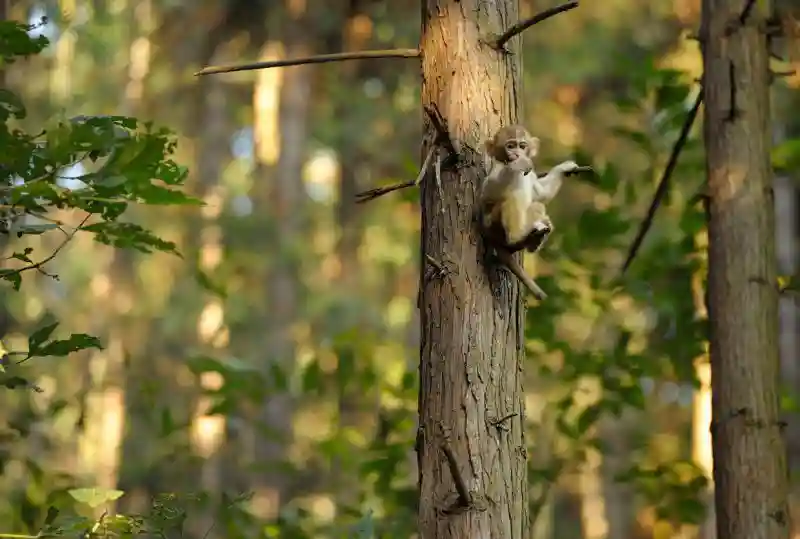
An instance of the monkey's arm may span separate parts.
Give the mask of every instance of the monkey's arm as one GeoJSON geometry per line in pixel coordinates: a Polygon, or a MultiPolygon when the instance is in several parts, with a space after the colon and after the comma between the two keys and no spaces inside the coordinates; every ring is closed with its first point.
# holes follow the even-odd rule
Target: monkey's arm
{"type": "Polygon", "coordinates": [[[534,188],[534,197],[536,201],[543,202],[549,202],[557,195],[563,183],[563,173],[550,171],[546,176],[539,178],[532,172],[530,178],[534,188]]]}

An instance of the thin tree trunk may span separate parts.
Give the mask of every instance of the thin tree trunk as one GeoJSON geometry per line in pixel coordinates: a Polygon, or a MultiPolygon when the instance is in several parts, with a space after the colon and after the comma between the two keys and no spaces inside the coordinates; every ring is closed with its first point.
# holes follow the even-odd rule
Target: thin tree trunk
{"type": "MultiPolygon", "coordinates": [[[[141,348],[144,322],[129,313],[137,293],[135,285],[135,257],[131,252],[118,250],[113,253],[110,272],[100,274],[102,278],[94,283],[93,289],[99,310],[111,308],[103,319],[108,332],[106,349],[92,352],[89,367],[90,388],[86,400],[86,430],[82,442],[82,457],[87,470],[91,470],[96,486],[107,489],[117,488],[120,478],[127,414],[129,399],[133,397],[126,392],[126,382],[130,382],[125,364],[125,353],[136,353],[136,349],[141,348]]],[[[134,18],[134,26],[129,47],[128,77],[118,112],[124,115],[135,115],[141,105],[144,89],[144,81],[150,69],[151,59],[148,35],[153,27],[150,1],[146,0],[135,5],[125,5],[125,14],[134,18]]],[[[69,74],[71,61],[54,72],[58,97],[64,103],[70,95],[69,74]]],[[[61,40],[68,39],[70,52],[74,46],[74,32],[64,32],[61,40]]],[[[117,502],[113,500],[100,509],[114,514],[117,502]]],[[[63,7],[68,15],[75,10],[74,2],[66,2],[63,7]]],[[[137,396],[139,387],[135,387],[133,391],[137,396]]]]}
{"type": "MultiPolygon", "coordinates": [[[[336,248],[340,268],[336,286],[342,295],[350,304],[346,310],[353,315],[338,317],[337,332],[352,327],[359,327],[364,321],[365,313],[363,309],[356,310],[364,293],[362,271],[359,266],[359,248],[362,242],[364,223],[361,209],[355,202],[357,193],[361,190],[359,181],[363,176],[368,163],[361,149],[367,136],[363,134],[352,134],[346,137],[340,137],[341,145],[339,153],[341,161],[338,201],[336,211],[340,234],[336,248]]],[[[372,390],[365,394],[363,386],[350,384],[339,388],[338,403],[338,424],[340,430],[364,428],[380,411],[380,396],[372,390]]],[[[338,506],[343,509],[354,506],[359,498],[360,482],[357,471],[358,460],[346,457],[353,452],[349,451],[334,459],[330,478],[338,506]]],[[[363,50],[369,34],[359,30],[358,22],[367,16],[364,11],[367,6],[360,0],[350,0],[339,38],[340,46],[343,52],[363,50]]],[[[364,82],[367,62],[353,62],[340,65],[342,85],[357,88],[364,82]]],[[[343,118],[352,113],[351,109],[353,105],[348,99],[339,103],[339,114],[343,118]]]]}
{"type": "MultiPolygon", "coordinates": [[[[518,282],[508,273],[484,265],[484,245],[471,221],[480,181],[484,173],[479,147],[500,125],[517,121],[521,56],[499,53],[481,41],[517,21],[518,2],[510,0],[487,3],[477,0],[423,0],[422,5],[422,103],[439,110],[448,126],[449,136],[459,144],[465,167],[443,168],[440,186],[430,174],[422,186],[422,259],[420,307],[421,339],[418,455],[420,491],[419,520],[421,538],[491,538],[517,539],[528,538],[526,451],[523,432],[524,400],[522,385],[524,310],[523,297],[518,282]],[[460,508],[457,481],[469,491],[472,503],[460,508]],[[442,272],[430,266],[433,259],[442,272]],[[501,426],[493,422],[505,418],[501,426]]],[[[435,128],[426,120],[426,131],[435,128]]]]}
{"type": "MultiPolygon", "coordinates": [[[[709,481],[709,489],[704,495],[706,506],[706,516],[696,532],[684,529],[685,537],[699,536],[703,539],[716,539],[716,519],[713,492],[713,456],[711,430],[712,410],[711,367],[708,351],[708,343],[704,343],[704,353],[694,359],[695,375],[699,384],[693,395],[692,420],[692,459],[703,471],[709,481]]],[[[704,230],[695,235],[694,243],[701,254],[700,260],[701,266],[693,273],[691,285],[696,316],[702,320],[708,320],[708,312],[706,302],[707,295],[703,277],[708,265],[708,232],[704,230]]]]}
{"type": "Polygon", "coordinates": [[[708,285],[712,382],[712,426],[717,534],[722,539],[788,539],[789,535],[785,446],[779,416],[778,291],[777,287],[774,208],[770,165],[769,100],[769,74],[767,40],[764,30],[768,16],[767,1],[745,2],[748,7],[742,12],[742,2],[726,0],[703,0],[702,38],[706,103],[704,120],[709,202],[709,281],[708,285]]]}
{"type": "MultiPolygon", "coordinates": [[[[304,227],[305,197],[302,180],[302,169],[306,158],[307,126],[310,112],[311,66],[303,65],[288,68],[281,71],[277,123],[280,145],[277,162],[270,172],[265,165],[267,147],[261,147],[255,175],[263,177],[269,172],[273,173],[269,182],[260,180],[266,187],[258,201],[275,220],[279,256],[275,259],[267,283],[271,316],[263,367],[266,373],[274,363],[290,377],[295,363],[296,344],[293,331],[298,315],[298,295],[300,291],[299,261],[292,253],[300,241],[304,227]]],[[[280,465],[292,440],[292,423],[294,404],[291,394],[286,391],[272,391],[259,410],[259,421],[270,435],[257,437],[255,456],[263,472],[259,474],[257,499],[259,515],[263,517],[276,516],[290,486],[290,481],[280,465]]],[[[285,25],[284,49],[286,57],[301,57],[310,53],[310,38],[306,25],[308,13],[305,2],[288,2],[289,20],[285,25]]],[[[269,141],[262,138],[265,130],[259,127],[256,119],[257,148],[269,141]]],[[[263,77],[275,77],[264,73],[263,77]]]]}
{"type": "MultiPolygon", "coordinates": [[[[200,109],[204,127],[199,133],[196,153],[198,192],[206,204],[200,212],[200,227],[193,239],[198,255],[198,265],[205,274],[214,276],[223,260],[223,231],[219,221],[225,202],[224,185],[220,182],[220,177],[230,157],[229,143],[231,131],[223,81],[212,79],[204,82],[203,100],[200,109]]],[[[191,427],[191,437],[194,453],[203,459],[198,483],[217,503],[224,484],[224,468],[223,449],[226,439],[226,417],[221,414],[208,415],[208,411],[213,405],[213,399],[207,395],[198,395],[191,427]]],[[[227,326],[223,299],[214,295],[208,295],[197,319],[197,339],[201,351],[214,357],[223,354],[229,343],[229,330],[227,326]]],[[[219,389],[224,382],[219,372],[203,372],[200,377],[200,385],[203,391],[211,392],[219,389]]],[[[212,526],[214,517],[213,511],[207,511],[195,522],[194,533],[205,534],[208,529],[213,537],[220,532],[212,526]]]]}
{"type": "MultiPolygon", "coordinates": [[[[601,471],[605,458],[596,448],[587,448],[585,460],[581,464],[578,476],[578,483],[581,502],[580,511],[582,534],[583,539],[605,539],[609,533],[609,523],[607,519],[606,508],[601,471]]],[[[575,391],[575,399],[576,407],[582,410],[597,403],[602,398],[602,388],[599,379],[586,377],[580,381],[575,391]]]]}

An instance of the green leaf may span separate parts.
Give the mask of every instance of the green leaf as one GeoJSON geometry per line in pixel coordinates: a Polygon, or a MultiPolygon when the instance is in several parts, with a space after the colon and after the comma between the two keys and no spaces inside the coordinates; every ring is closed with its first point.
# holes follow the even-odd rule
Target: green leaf
{"type": "Polygon", "coordinates": [[[22,252],[14,252],[11,256],[11,258],[25,262],[31,264],[34,262],[27,256],[34,250],[29,247],[22,252]]]}
{"type": "Polygon", "coordinates": [[[19,270],[7,269],[0,269],[0,279],[6,280],[11,283],[14,290],[19,291],[21,285],[22,279],[21,275],[19,270]]]}
{"type": "Polygon", "coordinates": [[[211,293],[223,299],[227,297],[227,292],[222,284],[217,282],[214,282],[207,273],[197,267],[195,274],[196,280],[201,287],[211,293]]]}
{"type": "Polygon", "coordinates": [[[135,188],[134,193],[141,202],[152,205],[196,205],[201,206],[206,204],[202,200],[189,196],[182,192],[177,190],[168,189],[154,185],[149,185],[145,188],[135,188]]]}
{"type": "Polygon", "coordinates": [[[601,402],[590,406],[583,410],[578,417],[576,423],[576,430],[581,434],[587,433],[590,429],[600,418],[602,410],[601,402]]]}
{"type": "Polygon", "coordinates": [[[0,376],[0,387],[4,387],[12,390],[20,388],[26,388],[31,386],[30,382],[26,379],[22,377],[18,376],[0,376]]]}
{"type": "Polygon", "coordinates": [[[318,360],[316,358],[306,365],[302,375],[302,387],[304,393],[318,392],[322,386],[323,374],[318,360]]]}
{"type": "Polygon", "coordinates": [[[77,351],[90,348],[95,348],[103,351],[103,347],[98,338],[87,334],[80,333],[78,334],[72,334],[67,340],[55,340],[50,342],[38,349],[34,355],[29,351],[30,356],[64,356],[77,351]]]}
{"type": "Polygon", "coordinates": [[[800,291],[800,274],[795,275],[787,276],[778,276],[778,287],[781,292],[792,291],[800,291]]]}
{"type": "Polygon", "coordinates": [[[98,487],[82,488],[68,490],[68,494],[76,501],[87,505],[92,508],[96,508],[104,504],[117,499],[124,495],[124,491],[113,489],[106,489],[98,487]]]}
{"type": "Polygon", "coordinates": [[[37,330],[29,336],[28,345],[29,354],[39,349],[41,344],[48,340],[56,328],[59,324],[58,321],[37,330]]]}
{"type": "Polygon", "coordinates": [[[47,511],[46,516],[44,520],[43,525],[45,527],[51,526],[55,521],[59,513],[59,509],[53,506],[49,506],[47,511]]]}
{"type": "Polygon", "coordinates": [[[25,118],[26,112],[24,105],[19,97],[9,90],[0,88],[0,120],[5,121],[12,117],[19,119],[25,118]]]}
{"type": "Polygon", "coordinates": [[[151,254],[155,250],[169,253],[181,256],[175,243],[163,240],[140,226],[132,223],[111,221],[96,223],[83,227],[83,230],[95,233],[95,240],[101,243],[111,245],[118,248],[128,248],[151,254]]]}

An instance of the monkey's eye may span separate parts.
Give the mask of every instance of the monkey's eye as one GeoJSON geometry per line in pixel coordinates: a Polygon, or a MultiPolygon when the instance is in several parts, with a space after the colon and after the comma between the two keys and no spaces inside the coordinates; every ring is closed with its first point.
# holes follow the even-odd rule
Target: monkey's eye
{"type": "Polygon", "coordinates": [[[528,147],[527,143],[523,141],[519,143],[519,148],[524,150],[525,149],[528,147]]]}
{"type": "Polygon", "coordinates": [[[510,141],[506,143],[506,148],[510,150],[510,149],[514,149],[518,146],[517,145],[516,141],[510,141]]]}

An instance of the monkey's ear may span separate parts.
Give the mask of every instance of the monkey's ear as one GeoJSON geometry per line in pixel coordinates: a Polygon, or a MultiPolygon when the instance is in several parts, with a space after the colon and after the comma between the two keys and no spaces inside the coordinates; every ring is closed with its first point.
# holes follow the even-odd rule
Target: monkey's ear
{"type": "Polygon", "coordinates": [[[494,142],[492,138],[491,138],[484,140],[484,148],[486,152],[490,155],[494,156],[494,152],[495,148],[494,146],[494,142]]]}
{"type": "Polygon", "coordinates": [[[537,156],[540,148],[540,139],[537,137],[531,137],[529,141],[529,149],[528,153],[531,158],[537,156]]]}

